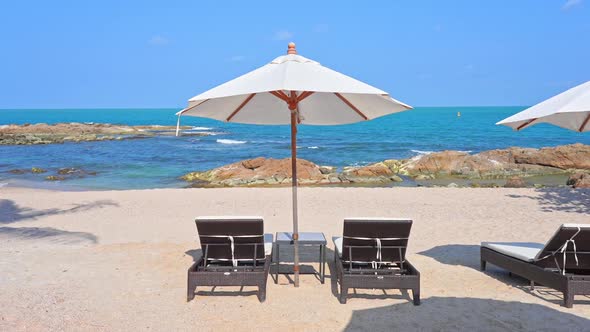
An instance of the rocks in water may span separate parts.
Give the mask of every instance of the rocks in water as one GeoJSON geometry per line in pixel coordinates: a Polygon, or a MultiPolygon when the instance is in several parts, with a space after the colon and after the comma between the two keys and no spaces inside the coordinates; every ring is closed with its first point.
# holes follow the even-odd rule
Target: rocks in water
{"type": "Polygon", "coordinates": [[[590,188],[590,173],[580,172],[578,172],[573,174],[569,177],[567,181],[567,185],[569,185],[573,187],[574,188],[590,188]]]}
{"type": "Polygon", "coordinates": [[[585,169],[590,170],[590,145],[586,145],[577,143],[579,144],[564,145],[552,148],[530,149],[516,148],[512,148],[511,151],[514,159],[517,164],[529,164],[553,167],[561,169],[585,169]]]}
{"type": "MultiPolygon", "coordinates": [[[[239,162],[202,172],[193,172],[185,175],[181,178],[197,186],[254,186],[277,185],[288,185],[292,183],[291,158],[280,159],[264,158],[260,157],[239,162]]],[[[309,161],[297,158],[298,183],[302,185],[351,183],[383,183],[403,180],[387,167],[380,164],[349,168],[341,174],[336,173],[337,168],[330,166],[319,166],[309,161]]]]}
{"type": "Polygon", "coordinates": [[[74,168],[60,168],[57,172],[58,174],[63,175],[80,174],[84,172],[80,169],[74,168]]]}
{"type": "MultiPolygon", "coordinates": [[[[202,172],[191,172],[180,178],[197,186],[217,186],[286,185],[291,184],[291,158],[278,160],[270,158],[269,159],[260,157],[239,162],[202,172]]],[[[297,159],[298,173],[298,183],[302,185],[355,183],[362,184],[380,184],[404,181],[384,162],[359,167],[348,167],[341,173],[337,173],[337,168],[332,166],[319,166],[306,160],[297,159]]]]}
{"type": "Polygon", "coordinates": [[[505,185],[503,186],[506,188],[523,188],[527,186],[524,180],[520,177],[514,176],[516,177],[512,177],[507,180],[505,185]]]}
{"type": "MultiPolygon", "coordinates": [[[[204,172],[193,172],[185,175],[181,178],[186,181],[196,183],[203,182],[213,186],[222,186],[277,185],[282,184],[286,185],[291,183],[291,158],[280,159],[264,158],[258,158],[241,161],[204,172]]],[[[298,179],[300,184],[307,184],[330,183],[328,175],[322,173],[319,166],[313,163],[303,159],[297,159],[297,165],[298,179]]]]}
{"type": "Polygon", "coordinates": [[[500,150],[491,150],[472,155],[466,152],[454,151],[445,151],[418,156],[405,161],[400,168],[400,173],[416,177],[421,175],[436,176],[446,176],[473,179],[492,179],[516,176],[524,177],[536,175],[563,174],[572,169],[590,169],[590,145],[575,144],[550,148],[535,149],[523,148],[512,148],[500,150]]]}
{"type": "MultiPolygon", "coordinates": [[[[71,142],[82,142],[95,141],[116,140],[151,137],[159,135],[170,135],[174,134],[176,127],[172,126],[133,126],[91,123],[60,123],[51,125],[41,123],[32,125],[27,124],[23,125],[5,125],[0,128],[0,145],[26,145],[47,144],[71,142]]],[[[195,133],[191,135],[205,136],[211,133],[195,133]]],[[[183,127],[183,129],[190,129],[190,127],[183,127]]]]}
{"type": "Polygon", "coordinates": [[[360,167],[346,167],[340,176],[340,179],[353,183],[376,183],[399,182],[403,181],[400,177],[393,172],[384,162],[377,163],[360,167]]]}
{"type": "Polygon", "coordinates": [[[413,177],[413,179],[417,181],[422,181],[435,179],[435,175],[433,174],[419,174],[413,177]]]}
{"type": "Polygon", "coordinates": [[[449,188],[458,188],[459,186],[459,185],[453,182],[451,183],[450,183],[446,186],[449,188]]]}
{"type": "MultiPolygon", "coordinates": [[[[474,155],[459,151],[445,151],[418,156],[404,160],[388,160],[364,166],[352,167],[345,167],[341,173],[337,173],[337,168],[332,166],[319,166],[306,160],[297,159],[299,184],[344,184],[348,183],[363,184],[384,184],[403,181],[400,175],[410,176],[417,181],[424,181],[438,179],[471,179],[475,180],[508,179],[506,187],[527,187],[523,178],[540,175],[567,174],[572,172],[572,168],[590,169],[590,145],[574,144],[560,147],[539,149],[517,148],[485,151],[474,155]]],[[[284,185],[291,183],[291,163],[289,158],[279,160],[260,157],[242,161],[207,171],[189,173],[182,177],[185,181],[213,186],[284,185]]],[[[481,183],[481,187],[498,187],[496,183],[490,184],[481,183]]]]}
{"type": "Polygon", "coordinates": [[[60,181],[65,180],[65,177],[61,176],[54,175],[50,175],[45,177],[45,180],[52,181],[60,181]]]}
{"type": "Polygon", "coordinates": [[[337,167],[331,166],[320,166],[319,168],[321,173],[324,174],[331,174],[336,173],[337,169],[337,167]]]}
{"type": "MultiPolygon", "coordinates": [[[[81,178],[87,176],[92,176],[97,175],[97,172],[91,171],[87,171],[83,169],[70,167],[71,168],[61,168],[55,171],[55,174],[45,176],[44,179],[48,181],[61,181],[70,179],[75,178],[81,178]]],[[[9,171],[9,173],[17,175],[28,174],[28,173],[35,174],[43,174],[48,172],[48,170],[41,168],[37,167],[33,167],[30,169],[14,169],[9,171]]]]}
{"type": "Polygon", "coordinates": [[[69,168],[62,168],[58,169],[57,174],[62,177],[66,179],[77,178],[82,178],[88,176],[93,176],[97,175],[97,172],[93,171],[87,171],[83,169],[71,167],[69,168]]]}

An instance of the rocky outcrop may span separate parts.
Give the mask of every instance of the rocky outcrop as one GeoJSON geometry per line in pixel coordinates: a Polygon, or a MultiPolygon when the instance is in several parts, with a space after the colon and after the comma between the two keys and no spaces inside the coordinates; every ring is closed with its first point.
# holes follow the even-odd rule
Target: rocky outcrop
{"type": "MultiPolygon", "coordinates": [[[[291,158],[280,159],[264,158],[259,158],[251,159],[238,162],[203,172],[193,172],[185,175],[181,178],[186,181],[194,183],[198,186],[204,185],[217,186],[242,186],[257,185],[261,186],[266,185],[290,184],[292,180],[291,163],[291,158]]],[[[330,183],[330,174],[323,174],[318,165],[303,159],[297,159],[297,173],[300,184],[330,183]]]]}
{"type": "MultiPolygon", "coordinates": [[[[182,179],[191,183],[193,187],[212,186],[256,186],[279,185],[288,185],[292,183],[291,158],[280,159],[264,158],[260,157],[253,159],[245,160],[203,172],[194,172],[184,175],[182,179]]],[[[309,161],[302,159],[297,159],[297,169],[298,181],[299,185],[322,184],[340,184],[344,183],[367,184],[380,184],[403,181],[400,177],[395,174],[384,162],[358,167],[348,167],[341,173],[337,173],[337,168],[332,166],[319,166],[309,161]]]]}
{"type": "Polygon", "coordinates": [[[69,167],[71,168],[61,168],[56,171],[54,175],[45,176],[45,180],[52,181],[61,181],[78,178],[83,178],[89,176],[94,176],[98,174],[97,172],[84,170],[84,169],[69,167]]]}
{"type": "Polygon", "coordinates": [[[521,149],[515,148],[511,149],[512,155],[516,164],[527,164],[553,167],[561,169],[585,169],[590,170],[590,146],[581,144],[573,144],[571,145],[565,145],[552,148],[530,149],[521,149]]]}
{"type": "Polygon", "coordinates": [[[48,170],[43,168],[37,167],[33,167],[29,169],[12,169],[7,172],[11,174],[18,175],[32,174],[37,176],[42,175],[45,180],[50,181],[60,181],[97,175],[98,173],[94,171],[90,171],[83,169],[71,167],[48,170]]]}
{"type": "Polygon", "coordinates": [[[446,176],[487,179],[500,178],[505,178],[513,176],[526,176],[556,174],[563,173],[571,169],[590,169],[590,146],[581,144],[575,144],[549,148],[536,149],[526,148],[512,148],[500,150],[491,150],[472,155],[464,152],[452,151],[444,151],[415,157],[403,163],[399,173],[415,177],[426,175],[433,177],[446,176]]]}
{"type": "Polygon", "coordinates": [[[518,177],[512,177],[508,179],[505,184],[504,187],[509,188],[523,188],[527,186],[525,182],[522,178],[518,177]]]}
{"type": "Polygon", "coordinates": [[[346,167],[340,176],[340,179],[352,183],[376,183],[399,182],[403,181],[388,165],[386,162],[377,163],[360,167],[346,167]]]}
{"type": "MultiPolygon", "coordinates": [[[[0,126],[0,145],[21,145],[52,144],[70,142],[78,142],[128,139],[153,137],[159,135],[173,135],[177,127],[156,125],[150,126],[132,126],[105,124],[85,123],[61,123],[50,125],[41,123],[32,125],[27,124],[23,125],[6,125],[0,126]]],[[[202,136],[209,134],[200,132],[190,134],[202,136]]],[[[184,129],[190,129],[190,127],[181,127],[184,129]]]]}
{"type": "MultiPolygon", "coordinates": [[[[485,151],[477,154],[473,154],[457,151],[445,151],[419,156],[404,160],[388,160],[364,166],[354,167],[346,167],[339,174],[334,166],[319,166],[307,160],[297,159],[299,184],[346,184],[350,183],[379,185],[402,181],[400,175],[412,177],[415,181],[425,181],[439,178],[484,179],[507,179],[507,187],[521,187],[528,186],[522,178],[539,175],[568,174],[577,169],[590,170],[590,145],[575,144],[558,147],[538,149],[518,148],[485,151]]],[[[291,183],[291,158],[278,160],[261,157],[242,161],[207,171],[190,173],[181,177],[195,186],[219,186],[286,185],[291,183]]],[[[497,186],[494,184],[485,184],[482,186],[497,186]]]]}
{"type": "Polygon", "coordinates": [[[580,172],[576,172],[569,177],[567,181],[567,185],[571,185],[574,188],[590,188],[590,173],[580,172]]]}

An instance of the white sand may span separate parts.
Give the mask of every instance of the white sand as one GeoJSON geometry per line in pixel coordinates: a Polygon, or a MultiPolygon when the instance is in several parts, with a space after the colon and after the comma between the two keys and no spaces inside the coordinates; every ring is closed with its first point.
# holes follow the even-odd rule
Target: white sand
{"type": "Polygon", "coordinates": [[[476,329],[481,330],[590,330],[590,297],[577,296],[573,310],[561,307],[561,294],[541,288],[532,293],[526,288],[527,282],[492,266],[485,274],[479,271],[479,242],[484,241],[546,241],[561,223],[590,223],[590,192],[566,190],[426,188],[304,188],[300,190],[300,225],[302,231],[323,231],[328,238],[341,232],[343,217],[362,216],[408,217],[415,220],[408,257],[422,274],[422,305],[417,307],[410,303],[408,294],[397,291],[360,290],[344,306],[336,299],[334,281],[321,285],[313,275],[304,275],[300,289],[293,288],[286,276],[280,276],[278,286],[269,279],[266,303],[260,304],[251,289],[246,288],[241,296],[236,293],[237,288],[218,288],[213,296],[197,296],[191,303],[186,303],[186,271],[194,259],[189,254],[198,248],[194,217],[200,215],[263,215],[267,232],[290,230],[290,189],[172,189],[135,191],[61,192],[0,187],[0,330],[215,330],[250,330],[263,328],[267,330],[416,330],[476,329]]]}

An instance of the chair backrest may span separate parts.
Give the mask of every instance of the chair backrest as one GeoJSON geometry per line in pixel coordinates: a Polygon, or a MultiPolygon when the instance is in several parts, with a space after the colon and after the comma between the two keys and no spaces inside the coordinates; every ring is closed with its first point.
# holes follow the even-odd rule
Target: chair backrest
{"type": "Polygon", "coordinates": [[[563,224],[545,245],[543,249],[536,256],[536,264],[545,267],[556,267],[556,261],[559,268],[563,269],[564,254],[561,251],[568,241],[565,251],[565,268],[567,272],[575,273],[575,270],[590,270],[590,224],[563,224]]]}
{"type": "Polygon", "coordinates": [[[342,256],[342,261],[363,262],[369,263],[374,261],[389,262],[404,262],[409,237],[412,224],[412,220],[408,219],[368,218],[351,218],[344,220],[343,233],[342,256]]]}
{"type": "Polygon", "coordinates": [[[199,236],[202,250],[204,256],[206,253],[208,259],[232,261],[232,259],[243,260],[264,259],[265,255],[264,250],[264,230],[262,217],[215,216],[211,217],[198,217],[195,221],[199,236]],[[232,238],[234,243],[233,256],[232,253],[232,238]]]}

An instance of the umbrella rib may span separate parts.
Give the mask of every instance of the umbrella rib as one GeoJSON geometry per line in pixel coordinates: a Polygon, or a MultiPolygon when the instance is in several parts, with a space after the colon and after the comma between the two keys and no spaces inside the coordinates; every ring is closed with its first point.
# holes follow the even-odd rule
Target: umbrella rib
{"type": "Polygon", "coordinates": [[[302,92],[300,96],[297,99],[298,104],[300,102],[314,93],[313,91],[305,91],[303,92],[302,92]]]}
{"type": "Polygon", "coordinates": [[[339,93],[333,93],[340,99],[348,106],[353,110],[360,116],[365,120],[368,120],[368,117],[364,114],[349,101],[343,96],[339,93]]]}
{"type": "Polygon", "coordinates": [[[528,121],[516,128],[517,132],[518,131],[525,127],[526,126],[530,125],[533,122],[537,120],[537,118],[534,118],[528,121]]]}
{"type": "Polygon", "coordinates": [[[288,103],[290,102],[290,98],[282,91],[279,90],[275,91],[270,91],[268,92],[280,99],[288,103]]]}
{"type": "Polygon", "coordinates": [[[187,108],[181,111],[180,110],[179,116],[192,109],[200,105],[201,105],[210,100],[211,99],[206,99],[201,102],[197,104],[187,108]]]}
{"type": "Polygon", "coordinates": [[[584,132],[583,131],[590,120],[590,111],[588,115],[586,118],[583,122],[578,131],[580,132],[584,132]]]}
{"type": "Polygon", "coordinates": [[[229,115],[226,120],[228,122],[244,107],[256,94],[257,93],[252,93],[229,115]]]}

